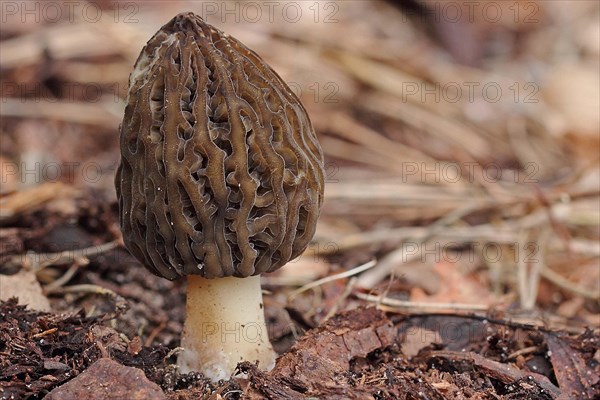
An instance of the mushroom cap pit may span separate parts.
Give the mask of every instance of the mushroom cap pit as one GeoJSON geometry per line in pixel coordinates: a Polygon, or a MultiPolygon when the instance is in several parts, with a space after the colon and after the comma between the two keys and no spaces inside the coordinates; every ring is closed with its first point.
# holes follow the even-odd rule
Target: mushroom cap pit
{"type": "Polygon", "coordinates": [[[192,13],[181,13],[163,26],[144,46],[131,74],[126,109],[120,132],[121,161],[115,179],[124,242],[129,251],[152,272],[169,279],[191,274],[212,278],[229,276],[244,277],[274,271],[303,252],[313,237],[323,198],[324,180],[323,154],[306,111],[299,100],[281,78],[256,54],[234,38],[211,26],[192,13]]]}

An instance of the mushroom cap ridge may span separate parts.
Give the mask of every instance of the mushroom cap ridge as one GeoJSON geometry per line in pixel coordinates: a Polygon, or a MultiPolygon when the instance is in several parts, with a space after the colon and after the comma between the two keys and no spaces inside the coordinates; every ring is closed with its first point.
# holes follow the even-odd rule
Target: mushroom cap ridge
{"type": "Polygon", "coordinates": [[[313,237],[323,198],[324,180],[323,154],[305,109],[287,85],[259,56],[234,38],[211,26],[192,13],[181,13],[163,26],[145,45],[130,76],[130,84],[124,118],[120,128],[121,161],[115,177],[121,227],[125,244],[132,254],[152,272],[168,279],[190,274],[211,278],[230,276],[243,277],[274,271],[303,252],[313,237]]]}

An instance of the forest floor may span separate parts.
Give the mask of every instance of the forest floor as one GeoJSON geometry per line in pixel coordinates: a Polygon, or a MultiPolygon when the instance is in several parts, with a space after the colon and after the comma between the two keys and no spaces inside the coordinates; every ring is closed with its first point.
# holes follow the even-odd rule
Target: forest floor
{"type": "Polygon", "coordinates": [[[237,21],[215,2],[85,2],[100,14],[97,18],[66,2],[58,19],[38,2],[3,2],[0,63],[2,92],[0,108],[0,399],[131,399],[261,399],[329,398],[376,399],[589,399],[600,398],[600,174],[598,151],[600,144],[600,8],[595,1],[444,2],[417,0],[407,1],[290,2],[302,8],[297,21],[277,8],[257,19],[239,2],[237,21]],[[180,374],[175,366],[185,311],[185,281],[167,281],[148,272],[122,245],[113,180],[119,158],[118,133],[130,70],[145,41],[173,15],[186,10],[195,11],[260,54],[289,84],[305,104],[325,153],[327,173],[325,201],[315,237],[305,255],[262,279],[269,336],[280,358],[270,373],[244,361],[230,380],[211,383],[200,374],[180,374]],[[462,10],[463,18],[454,18],[447,3],[462,10]],[[39,18],[23,9],[38,4],[39,18]],[[488,14],[497,7],[501,19],[488,14]]]}

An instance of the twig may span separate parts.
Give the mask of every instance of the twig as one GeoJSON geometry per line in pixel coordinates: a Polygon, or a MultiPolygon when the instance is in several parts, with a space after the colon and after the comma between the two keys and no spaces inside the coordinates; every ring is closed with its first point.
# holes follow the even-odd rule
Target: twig
{"type": "MultiPolygon", "coordinates": [[[[386,243],[391,244],[400,243],[408,239],[423,240],[430,236],[442,238],[447,238],[454,242],[469,243],[477,240],[481,242],[490,242],[512,244],[517,241],[517,230],[513,227],[495,227],[490,224],[484,224],[472,226],[447,226],[453,221],[446,221],[446,225],[441,226],[436,230],[434,236],[431,232],[432,224],[428,227],[405,227],[389,229],[383,229],[346,235],[338,238],[333,238],[329,241],[335,242],[337,246],[332,246],[320,250],[320,254],[329,255],[338,252],[358,247],[386,243]]],[[[442,221],[443,217],[434,223],[435,224],[442,221]]],[[[472,211],[477,210],[474,204],[472,211]]],[[[450,216],[451,212],[445,215],[450,216]]]]}
{"type": "Polygon", "coordinates": [[[479,159],[487,157],[492,157],[492,149],[481,134],[479,129],[473,128],[459,120],[446,118],[422,107],[418,104],[412,104],[405,102],[390,101],[390,96],[379,93],[376,95],[368,95],[363,104],[365,108],[380,115],[403,122],[417,129],[421,129],[442,141],[447,143],[449,142],[462,149],[475,159],[479,159]]]}
{"type": "Polygon", "coordinates": [[[61,277],[55,280],[44,287],[45,292],[51,292],[59,287],[60,287],[67,283],[75,274],[81,265],[76,261],[61,277]]]}
{"type": "MultiPolygon", "coordinates": [[[[9,69],[39,64],[44,60],[45,54],[49,54],[53,60],[61,61],[71,59],[93,59],[100,56],[123,55],[124,52],[132,56],[133,49],[140,47],[132,43],[142,44],[145,38],[140,34],[136,24],[115,24],[108,16],[103,14],[99,20],[92,24],[84,18],[76,18],[68,24],[51,24],[43,25],[43,29],[3,40],[3,56],[0,62],[0,68],[9,69]]],[[[72,15],[78,17],[77,12],[72,15]]]]}
{"type": "MultiPolygon", "coordinates": [[[[528,294],[529,296],[525,305],[525,309],[528,310],[533,309],[536,303],[539,289],[540,275],[541,269],[543,269],[545,265],[545,256],[548,239],[551,233],[550,229],[544,229],[538,240],[538,244],[537,253],[539,258],[530,262],[533,264],[529,275],[529,289],[528,294]]],[[[520,257],[524,258],[526,254],[519,254],[520,257]]]]}
{"type": "Polygon", "coordinates": [[[597,301],[600,300],[600,291],[594,291],[583,288],[570,281],[546,266],[545,266],[540,271],[540,275],[557,286],[572,293],[597,301]]]}
{"type": "Polygon", "coordinates": [[[78,284],[64,287],[60,287],[48,292],[53,294],[76,293],[90,293],[95,294],[108,295],[114,297],[122,297],[110,289],[98,285],[90,284],[78,284]]]}
{"type": "Polygon", "coordinates": [[[340,111],[334,112],[329,111],[326,118],[320,118],[318,123],[323,125],[320,129],[333,132],[342,137],[352,142],[359,144],[362,149],[368,148],[376,154],[389,160],[396,160],[402,162],[392,163],[400,173],[403,163],[412,162],[419,162],[432,164],[438,161],[419,150],[405,145],[400,142],[391,140],[384,136],[382,133],[372,129],[356,120],[348,114],[340,111]]]}
{"type": "MultiPolygon", "coordinates": [[[[107,295],[114,300],[115,308],[115,313],[118,314],[126,310],[128,306],[127,300],[123,297],[110,289],[100,286],[92,284],[80,284],[62,287],[59,287],[47,292],[46,294],[54,294],[77,293],[87,293],[103,295],[107,295]]],[[[114,318],[115,315],[106,314],[105,319],[109,319],[114,318]]]]}
{"type": "Polygon", "coordinates": [[[144,346],[147,347],[151,346],[154,340],[159,333],[164,329],[166,325],[166,321],[162,321],[156,328],[155,327],[149,335],[144,343],[144,346]]]}
{"type": "Polygon", "coordinates": [[[74,123],[92,125],[113,129],[117,128],[119,121],[119,113],[122,107],[113,103],[106,102],[102,103],[76,103],[64,101],[34,101],[18,100],[14,98],[2,98],[3,105],[0,115],[4,117],[41,118],[64,121],[74,123]]]}
{"type": "Polygon", "coordinates": [[[119,240],[115,240],[101,245],[88,247],[81,249],[66,250],[61,252],[51,253],[39,253],[29,252],[23,255],[16,255],[11,258],[11,262],[15,263],[19,263],[22,257],[26,258],[23,263],[30,269],[36,273],[49,266],[54,265],[61,265],[76,262],[82,265],[87,265],[89,262],[89,257],[93,255],[98,255],[113,249],[119,245],[119,240]]]}
{"type": "MultiPolygon", "coordinates": [[[[377,284],[390,274],[391,271],[399,265],[407,262],[408,258],[414,259],[414,254],[410,258],[406,253],[407,250],[404,246],[387,255],[376,267],[367,273],[363,274],[358,280],[358,286],[366,288],[371,288],[377,284]]],[[[474,210],[474,205],[468,205],[464,207],[453,211],[442,218],[430,225],[426,231],[425,235],[421,237],[415,245],[419,249],[438,232],[447,225],[451,224],[462,218],[474,210]]]]}
{"type": "Polygon", "coordinates": [[[306,291],[311,289],[322,285],[326,283],[345,278],[358,274],[371,268],[376,264],[375,260],[372,260],[364,264],[349,270],[343,272],[338,274],[331,275],[305,285],[298,289],[294,291],[288,296],[288,300],[291,300],[300,294],[306,291]]]}
{"type": "Polygon", "coordinates": [[[519,356],[522,355],[530,354],[531,353],[539,350],[539,346],[531,346],[516,351],[508,355],[507,359],[514,359],[519,356]]]}
{"type": "Polygon", "coordinates": [[[326,321],[334,315],[335,315],[341,305],[347,297],[351,294],[357,280],[357,277],[352,277],[348,282],[343,292],[338,298],[333,306],[324,317],[323,321],[326,321]]]}
{"type": "Polygon", "coordinates": [[[185,349],[182,347],[175,347],[164,356],[163,361],[165,361],[170,358],[170,357],[183,351],[185,349]]]}
{"type": "Polygon", "coordinates": [[[398,300],[386,297],[360,293],[356,293],[355,296],[363,300],[375,303],[379,303],[397,308],[416,309],[453,310],[482,311],[487,311],[490,307],[486,305],[480,304],[451,303],[429,302],[418,302],[398,300]]]}
{"type": "MultiPolygon", "coordinates": [[[[77,197],[79,190],[71,186],[62,183],[54,182],[48,182],[37,186],[21,190],[6,196],[0,197],[0,223],[8,223],[19,217],[19,215],[25,212],[31,212],[38,209],[48,202],[56,199],[77,197]]],[[[4,115],[4,109],[1,110],[0,115],[4,115]]]]}
{"type": "Polygon", "coordinates": [[[438,357],[443,358],[451,362],[469,362],[473,363],[473,367],[483,372],[490,377],[506,384],[521,380],[530,380],[534,382],[541,388],[552,396],[552,398],[557,398],[561,393],[560,389],[553,385],[546,376],[533,373],[528,373],[510,365],[487,359],[481,355],[471,352],[435,351],[433,351],[428,354],[429,357],[438,357]]]}
{"type": "Polygon", "coordinates": [[[41,337],[43,337],[47,335],[52,334],[58,331],[58,328],[53,328],[46,330],[37,334],[33,334],[32,338],[37,339],[41,337]]]}
{"type": "MultiPolygon", "coordinates": [[[[265,286],[292,286],[296,287],[304,285],[311,282],[311,278],[306,277],[294,276],[277,276],[273,277],[269,276],[263,276],[262,278],[265,286]]],[[[266,291],[263,289],[263,293],[266,291]]]]}
{"type": "Polygon", "coordinates": [[[518,253],[517,254],[517,281],[520,305],[522,309],[529,309],[525,306],[527,305],[529,296],[528,291],[528,281],[527,264],[524,256],[520,252],[525,250],[527,246],[527,242],[528,232],[524,230],[519,234],[519,239],[516,245],[518,253]]]}

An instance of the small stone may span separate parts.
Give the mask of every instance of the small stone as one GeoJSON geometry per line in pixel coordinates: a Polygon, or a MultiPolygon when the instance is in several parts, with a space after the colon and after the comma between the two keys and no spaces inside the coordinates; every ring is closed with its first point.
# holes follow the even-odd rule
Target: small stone
{"type": "Polygon", "coordinates": [[[124,366],[108,358],[102,358],[95,362],[85,371],[72,380],[51,391],[44,399],[51,400],[73,400],[86,399],[107,400],[113,399],[144,400],[162,400],[166,398],[164,394],[158,385],[148,380],[142,370],[136,368],[124,366]]]}
{"type": "Polygon", "coordinates": [[[48,359],[49,360],[44,360],[43,365],[44,369],[49,370],[66,370],[71,368],[68,365],[61,362],[56,361],[48,359]]]}

